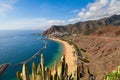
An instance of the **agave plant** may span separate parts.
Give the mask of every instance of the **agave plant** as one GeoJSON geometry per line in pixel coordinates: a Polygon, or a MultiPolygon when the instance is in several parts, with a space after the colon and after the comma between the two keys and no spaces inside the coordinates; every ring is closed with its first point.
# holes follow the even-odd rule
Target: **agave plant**
{"type": "Polygon", "coordinates": [[[110,73],[106,75],[104,80],[120,80],[120,66],[118,66],[118,70],[114,70],[110,73]]]}

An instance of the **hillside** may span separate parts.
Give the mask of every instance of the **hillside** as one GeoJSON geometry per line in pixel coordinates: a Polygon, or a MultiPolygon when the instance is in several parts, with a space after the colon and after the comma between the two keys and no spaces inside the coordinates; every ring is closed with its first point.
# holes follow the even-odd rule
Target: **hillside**
{"type": "Polygon", "coordinates": [[[91,35],[95,36],[99,36],[100,38],[100,36],[109,37],[120,37],[120,26],[116,26],[118,27],[114,26],[108,25],[110,26],[103,27],[97,30],[95,33],[91,34],[91,35]]]}
{"type": "MultiPolygon", "coordinates": [[[[120,53],[120,34],[120,15],[113,15],[113,16],[105,18],[99,20],[95,20],[83,22],[79,22],[74,24],[71,24],[63,26],[53,26],[49,29],[42,33],[47,36],[48,36],[54,33],[61,33],[78,34],[74,36],[72,35],[64,37],[61,37],[67,39],[67,40],[71,40],[73,42],[78,46],[80,50],[84,50],[87,52],[82,52],[82,55],[87,58],[90,62],[88,63],[84,63],[84,68],[85,68],[89,67],[90,71],[95,75],[96,75],[96,80],[103,80],[104,76],[108,73],[112,71],[113,69],[117,68],[118,65],[120,65],[120,59],[119,61],[120,53]]],[[[85,80],[87,79],[86,76],[80,80],[85,80]]]]}
{"type": "Polygon", "coordinates": [[[47,36],[56,32],[63,33],[65,32],[69,34],[78,34],[79,33],[84,35],[88,35],[95,32],[95,31],[104,26],[110,25],[119,26],[120,24],[120,15],[115,15],[108,17],[97,20],[94,20],[82,22],[78,22],[74,24],[64,25],[66,26],[60,26],[54,25],[50,28],[42,33],[44,34],[42,35],[46,35],[47,36]]]}
{"type": "Polygon", "coordinates": [[[120,55],[119,51],[120,53],[120,26],[116,27],[117,26],[107,26],[99,29],[94,33],[88,36],[81,36],[80,34],[76,36],[73,37],[72,42],[75,42],[77,46],[81,49],[86,50],[86,52],[82,54],[87,57],[90,62],[88,63],[84,63],[85,67],[89,67],[91,72],[96,75],[97,75],[97,79],[95,80],[103,80],[103,78],[107,73],[112,71],[112,70],[117,68],[118,65],[120,65],[120,61],[119,59],[120,55]]]}

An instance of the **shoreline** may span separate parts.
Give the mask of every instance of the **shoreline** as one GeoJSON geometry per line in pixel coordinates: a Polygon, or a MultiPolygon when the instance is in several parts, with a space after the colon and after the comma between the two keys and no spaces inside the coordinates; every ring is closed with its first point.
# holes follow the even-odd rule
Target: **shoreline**
{"type": "MultiPolygon", "coordinates": [[[[77,60],[77,56],[73,54],[75,53],[73,53],[75,49],[74,48],[74,47],[65,41],[59,40],[61,39],[49,38],[51,40],[61,43],[63,46],[63,54],[61,54],[65,56],[66,63],[68,64],[68,75],[72,74],[72,72],[73,74],[75,70],[76,71],[77,66],[76,62],[77,60]]],[[[58,72],[59,72],[60,65],[59,64],[59,60],[58,62],[58,66],[57,64],[58,72]]],[[[54,74],[54,69],[52,69],[52,74],[54,74]]]]}
{"type": "MultiPolygon", "coordinates": [[[[56,52],[54,56],[55,56],[53,60],[48,64],[47,64],[46,68],[47,67],[51,69],[54,68],[54,65],[59,63],[59,60],[60,62],[62,55],[63,57],[63,46],[64,48],[63,44],[59,43],[61,42],[53,41],[52,39],[52,41],[57,43],[59,47],[58,46],[58,51],[56,52]],[[61,55],[61,53],[62,53],[62,54],[61,55]]],[[[51,40],[50,38],[49,40],[51,40]]]]}

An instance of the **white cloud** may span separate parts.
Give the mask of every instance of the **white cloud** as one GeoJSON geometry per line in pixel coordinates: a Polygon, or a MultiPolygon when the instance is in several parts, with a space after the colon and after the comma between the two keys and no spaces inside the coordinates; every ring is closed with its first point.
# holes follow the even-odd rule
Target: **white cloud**
{"type": "Polygon", "coordinates": [[[27,19],[15,20],[13,20],[5,22],[0,22],[1,26],[0,24],[0,29],[3,30],[8,29],[6,30],[10,29],[8,30],[13,29],[11,30],[15,29],[19,29],[20,30],[25,29],[29,30],[30,29],[38,29],[45,30],[52,26],[53,25],[60,25],[65,24],[65,21],[63,20],[49,20],[42,18],[35,18],[31,19],[27,19]]]}
{"type": "Polygon", "coordinates": [[[61,24],[65,23],[65,20],[49,20],[48,23],[51,24],[56,24],[54,25],[59,24],[63,23],[61,24]]]}
{"type": "Polygon", "coordinates": [[[78,21],[82,20],[82,21],[86,20],[90,20],[99,19],[105,17],[110,16],[114,14],[120,14],[120,0],[95,0],[95,2],[91,3],[88,4],[86,8],[81,9],[81,11],[77,14],[76,18],[71,19],[68,21],[78,21]]]}
{"type": "MultiPolygon", "coordinates": [[[[73,10],[73,12],[78,13],[75,18],[73,18],[66,20],[53,20],[42,18],[34,18],[18,19],[13,20],[11,19],[7,19],[9,20],[5,19],[6,20],[1,19],[0,20],[0,29],[40,29],[44,30],[49,28],[50,26],[55,25],[62,25],[74,23],[79,21],[83,21],[93,19],[97,19],[109,16],[115,14],[120,14],[120,9],[119,4],[120,6],[120,0],[95,0],[95,2],[91,3],[90,3],[85,7],[87,8],[83,8],[80,10],[73,10]]],[[[14,3],[15,5],[16,1],[17,0],[0,0],[0,17],[1,15],[5,15],[10,11],[15,9],[14,3]]]]}
{"type": "Polygon", "coordinates": [[[73,22],[80,21],[80,18],[72,18],[67,21],[69,22],[73,22]]]}
{"type": "Polygon", "coordinates": [[[15,4],[17,0],[0,0],[0,16],[6,15],[8,12],[14,9],[14,4],[15,4]]]}

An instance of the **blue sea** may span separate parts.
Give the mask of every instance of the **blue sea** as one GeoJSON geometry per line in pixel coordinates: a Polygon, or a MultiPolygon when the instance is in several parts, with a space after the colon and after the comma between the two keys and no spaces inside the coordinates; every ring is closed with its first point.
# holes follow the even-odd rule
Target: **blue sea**
{"type": "MultiPolygon", "coordinates": [[[[45,44],[44,44],[42,40],[38,40],[38,38],[45,38],[44,36],[36,35],[36,34],[41,32],[38,30],[20,30],[22,31],[18,30],[1,30],[0,33],[0,64],[9,63],[10,63],[10,65],[6,70],[3,75],[0,76],[0,80],[17,80],[16,76],[16,72],[18,71],[22,71],[22,65],[16,66],[15,65],[28,59],[33,56],[36,52],[43,48],[45,44]]],[[[45,39],[45,43],[46,41],[48,45],[47,47],[42,53],[44,54],[45,62],[45,66],[47,67],[51,67],[55,62],[59,60],[62,55],[63,51],[63,45],[57,42],[47,39],[45,39]]],[[[40,61],[40,55],[37,56],[37,57],[32,60],[28,63],[27,64],[29,69],[29,73],[31,73],[31,63],[34,61],[37,65],[40,61]]]]}

